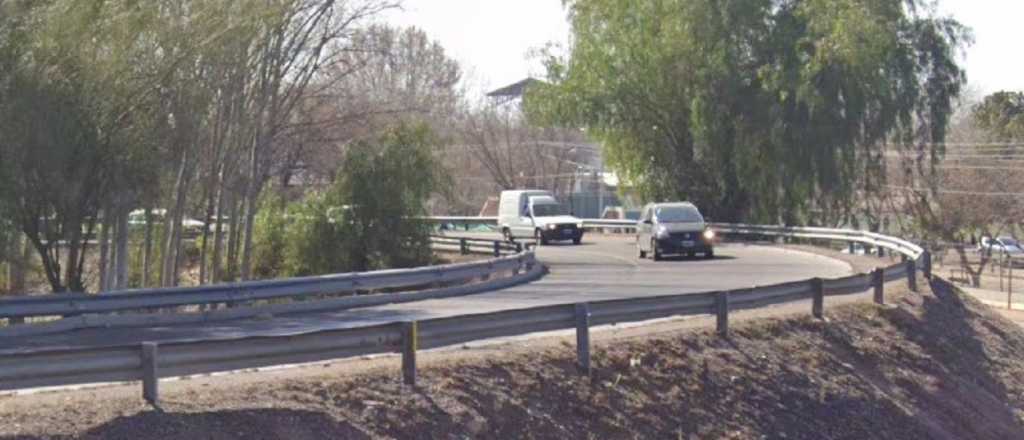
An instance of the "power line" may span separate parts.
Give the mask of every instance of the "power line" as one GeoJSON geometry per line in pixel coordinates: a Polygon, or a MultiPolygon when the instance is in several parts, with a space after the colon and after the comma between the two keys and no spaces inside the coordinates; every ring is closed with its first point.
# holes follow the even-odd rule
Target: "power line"
{"type": "MultiPolygon", "coordinates": [[[[966,195],[1000,197],[1024,197],[1024,192],[984,192],[976,191],[958,190],[940,189],[936,191],[941,194],[966,195]]],[[[886,188],[895,190],[919,192],[927,192],[932,191],[929,189],[889,185],[885,185],[886,188]]]]}
{"type": "MultiPolygon", "coordinates": [[[[959,147],[960,148],[987,148],[1024,147],[1024,141],[1011,141],[1007,142],[972,142],[959,143],[955,142],[947,143],[932,143],[926,142],[920,143],[914,142],[909,145],[932,146],[959,147]]],[[[884,147],[902,147],[905,145],[897,144],[883,144],[884,147]]]]}
{"type": "Polygon", "coordinates": [[[1020,171],[1024,170],[1024,167],[1018,166],[982,166],[960,165],[941,165],[936,168],[944,170],[966,169],[983,170],[999,170],[1016,171],[1020,171]]]}

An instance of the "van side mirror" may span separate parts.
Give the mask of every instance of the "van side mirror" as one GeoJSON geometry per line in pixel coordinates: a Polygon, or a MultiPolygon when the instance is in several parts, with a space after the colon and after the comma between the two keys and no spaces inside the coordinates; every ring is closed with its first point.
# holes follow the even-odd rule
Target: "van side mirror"
{"type": "Polygon", "coordinates": [[[643,220],[643,224],[650,225],[654,224],[652,223],[654,222],[650,219],[645,219],[647,220],[643,220]]]}

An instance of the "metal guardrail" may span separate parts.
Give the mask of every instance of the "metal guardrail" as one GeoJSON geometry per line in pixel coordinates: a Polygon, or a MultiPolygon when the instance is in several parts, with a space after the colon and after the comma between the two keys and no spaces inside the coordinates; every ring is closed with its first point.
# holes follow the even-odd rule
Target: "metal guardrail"
{"type": "Polygon", "coordinates": [[[523,243],[521,242],[512,243],[500,240],[493,240],[464,237],[459,237],[435,235],[430,237],[433,249],[443,251],[458,252],[464,255],[471,254],[484,254],[498,256],[508,253],[520,253],[532,246],[530,242],[523,243]]]}
{"type": "MultiPolygon", "coordinates": [[[[873,290],[875,302],[884,303],[884,283],[906,276],[909,287],[916,291],[916,270],[920,261],[928,276],[927,252],[919,252],[895,239],[888,239],[909,257],[908,261],[872,272],[825,280],[818,278],[808,280],[736,290],[547,306],[336,330],[329,330],[283,336],[246,337],[188,342],[153,343],[86,349],[29,351],[0,356],[0,390],[102,382],[142,380],[144,399],[157,405],[159,378],[286,364],[300,363],[380,353],[402,352],[403,375],[406,383],[416,383],[416,351],[489,338],[575,328],[577,335],[577,360],[583,371],[590,374],[589,327],[595,325],[693,315],[715,314],[718,333],[727,334],[730,311],[810,299],[812,315],[822,318],[825,297],[873,290]]],[[[846,241],[860,233],[852,232],[832,235],[846,241]]]]}
{"type": "MultiPolygon", "coordinates": [[[[883,248],[917,259],[925,250],[919,246],[903,239],[865,231],[816,227],[802,227],[771,225],[756,225],[732,223],[710,223],[709,227],[722,234],[736,234],[774,236],[841,241],[859,243],[883,248]]],[[[425,220],[441,224],[497,224],[497,217],[452,216],[426,217],[425,220]]],[[[637,225],[636,220],[608,219],[581,219],[584,228],[597,229],[607,228],[622,229],[635,229],[637,225]]]]}
{"type": "MultiPolygon", "coordinates": [[[[347,292],[398,288],[457,282],[512,270],[534,262],[534,254],[499,241],[488,240],[489,253],[496,256],[492,259],[447,265],[306,277],[244,282],[192,287],[141,289],[110,292],[98,295],[78,294],[57,294],[41,296],[26,296],[0,299],[0,318],[19,318],[49,316],[72,316],[187,306],[219,304],[236,304],[260,300],[271,300],[285,298],[296,300],[314,296],[329,295],[347,292]]],[[[431,238],[434,245],[442,244],[431,238]]]]}

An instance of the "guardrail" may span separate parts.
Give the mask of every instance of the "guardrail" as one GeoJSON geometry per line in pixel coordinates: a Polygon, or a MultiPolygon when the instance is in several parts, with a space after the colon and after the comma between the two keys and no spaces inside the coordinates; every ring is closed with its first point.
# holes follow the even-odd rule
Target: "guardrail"
{"type": "Polygon", "coordinates": [[[442,251],[457,252],[463,255],[474,254],[481,254],[494,255],[496,258],[504,253],[521,253],[532,245],[528,241],[525,246],[520,242],[512,243],[504,241],[464,237],[458,237],[435,235],[430,237],[433,249],[442,251]]]}
{"type": "MultiPolygon", "coordinates": [[[[709,226],[717,232],[723,234],[756,235],[829,240],[863,244],[893,251],[915,259],[919,258],[924,251],[922,247],[903,239],[865,231],[816,227],[801,227],[774,225],[756,225],[732,223],[710,223],[709,226]]],[[[497,217],[448,216],[428,217],[425,220],[441,224],[497,224],[497,217]]],[[[611,219],[581,219],[584,228],[599,229],[605,228],[624,229],[635,229],[638,223],[633,220],[611,219]]]]}
{"type": "MultiPolygon", "coordinates": [[[[534,254],[514,245],[495,240],[487,240],[488,252],[496,256],[492,259],[447,265],[306,277],[232,283],[192,287],[141,289],[110,292],[97,295],[79,294],[57,294],[41,296],[26,296],[0,299],[0,316],[21,324],[25,318],[55,316],[66,317],[191,306],[202,306],[223,304],[233,306],[258,301],[284,299],[301,300],[311,297],[386,289],[409,288],[463,282],[507,272],[527,272],[535,261],[534,254]]],[[[432,237],[432,245],[442,247],[447,246],[447,241],[432,237]]],[[[466,249],[480,249],[482,240],[474,240],[474,245],[466,249]]]]}
{"type": "Polygon", "coordinates": [[[927,252],[903,240],[852,231],[831,230],[822,234],[820,228],[751,227],[743,225],[735,231],[774,231],[781,234],[813,234],[839,240],[864,239],[892,248],[907,256],[907,260],[872,272],[833,279],[814,279],[745,289],[548,306],[336,330],[327,330],[294,335],[250,337],[184,342],[157,343],[84,349],[27,351],[0,356],[0,390],[93,383],[142,380],[144,399],[158,406],[158,378],[197,374],[383,353],[401,353],[404,382],[414,385],[416,381],[416,352],[421,349],[436,348],[475,340],[575,328],[577,337],[577,361],[584,374],[590,373],[589,326],[688,315],[715,315],[717,332],[728,335],[730,311],[810,299],[812,315],[823,317],[825,297],[872,291],[875,303],[884,304],[885,283],[905,278],[911,291],[917,289],[917,268],[922,267],[926,276],[930,276],[927,252]]]}

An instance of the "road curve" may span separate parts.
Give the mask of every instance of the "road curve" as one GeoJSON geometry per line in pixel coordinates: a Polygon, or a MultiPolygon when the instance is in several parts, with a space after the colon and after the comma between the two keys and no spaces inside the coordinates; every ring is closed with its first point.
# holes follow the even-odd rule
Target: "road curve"
{"type": "Polygon", "coordinates": [[[683,259],[658,262],[637,259],[632,239],[616,236],[594,235],[586,238],[582,245],[551,245],[538,248],[538,256],[551,272],[539,281],[502,290],[469,296],[356,309],[336,312],[282,316],[266,319],[252,319],[208,324],[138,328],[89,329],[25,338],[0,338],[0,353],[30,349],[117,345],[147,341],[161,342],[266,335],[280,335],[410,320],[566,303],[731,289],[778,283],[816,277],[838,277],[853,273],[848,263],[813,254],[764,246],[728,244],[717,247],[715,259],[683,259]]]}

